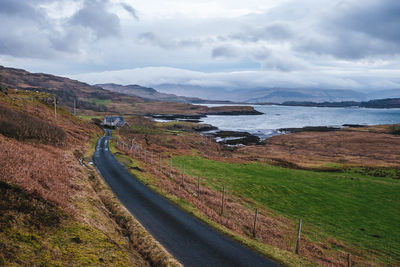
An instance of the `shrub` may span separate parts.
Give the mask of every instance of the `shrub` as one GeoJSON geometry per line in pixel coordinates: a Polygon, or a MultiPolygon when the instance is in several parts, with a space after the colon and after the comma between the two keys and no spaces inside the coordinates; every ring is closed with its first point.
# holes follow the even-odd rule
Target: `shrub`
{"type": "Polygon", "coordinates": [[[400,124],[394,124],[396,125],[392,125],[391,128],[391,133],[393,134],[400,135],[400,124]]]}
{"type": "Polygon", "coordinates": [[[8,137],[14,138],[21,141],[24,140],[37,140],[42,143],[47,144],[55,145],[59,145],[63,144],[66,137],[66,133],[59,127],[43,120],[37,118],[29,115],[25,113],[14,110],[0,105],[0,133],[8,137]]]}

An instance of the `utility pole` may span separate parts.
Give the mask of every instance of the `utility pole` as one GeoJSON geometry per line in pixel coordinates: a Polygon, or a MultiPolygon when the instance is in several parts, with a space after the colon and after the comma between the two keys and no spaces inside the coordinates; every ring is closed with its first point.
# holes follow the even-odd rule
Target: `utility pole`
{"type": "Polygon", "coordinates": [[[54,111],[55,119],[57,119],[57,109],[56,96],[54,96],[54,111]]]}

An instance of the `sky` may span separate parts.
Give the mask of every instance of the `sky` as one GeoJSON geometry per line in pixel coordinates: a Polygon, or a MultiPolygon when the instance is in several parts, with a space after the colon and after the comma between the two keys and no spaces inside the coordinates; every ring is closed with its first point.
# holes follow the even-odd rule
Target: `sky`
{"type": "Polygon", "coordinates": [[[25,69],[32,72],[42,72],[69,77],[93,84],[100,83],[138,84],[146,86],[156,86],[160,84],[175,84],[220,87],[227,89],[266,87],[352,89],[363,91],[400,88],[400,0],[195,0],[28,0],[0,0],[0,65],[25,69]]]}

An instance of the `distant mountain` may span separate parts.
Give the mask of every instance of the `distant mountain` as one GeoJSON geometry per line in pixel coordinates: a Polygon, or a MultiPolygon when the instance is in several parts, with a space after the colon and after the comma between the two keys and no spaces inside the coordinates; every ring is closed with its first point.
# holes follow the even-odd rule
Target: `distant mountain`
{"type": "Polygon", "coordinates": [[[385,89],[387,90],[383,90],[368,92],[367,95],[368,100],[377,99],[397,98],[400,98],[400,89],[385,89]]]}
{"type": "Polygon", "coordinates": [[[206,100],[196,97],[179,96],[174,94],[163,93],[156,90],[152,88],[140,86],[141,85],[125,85],[127,86],[111,83],[105,84],[96,84],[95,86],[114,92],[135,96],[148,100],[155,101],[169,102],[186,103],[229,103],[229,101],[206,100]]]}
{"type": "Polygon", "coordinates": [[[141,86],[137,85],[125,85],[127,86],[111,83],[105,84],[98,84],[94,85],[110,91],[140,97],[146,99],[155,101],[176,102],[187,103],[192,102],[200,98],[181,97],[174,94],[168,94],[159,92],[155,89],[141,86]]]}
{"type": "Polygon", "coordinates": [[[282,103],[286,101],[304,101],[319,102],[362,101],[368,100],[367,94],[351,90],[325,89],[305,88],[247,88],[232,90],[220,87],[213,87],[189,85],[169,84],[156,85],[156,89],[163,92],[176,94],[184,96],[195,96],[204,99],[218,99],[238,102],[253,103],[282,103]]]}
{"type": "Polygon", "coordinates": [[[261,97],[248,99],[244,102],[251,103],[282,103],[288,101],[301,101],[324,102],[357,101],[361,101],[366,99],[366,95],[362,93],[351,90],[344,90],[322,89],[297,89],[275,88],[270,89],[262,90],[257,92],[258,95],[261,92],[265,93],[265,95],[261,97]]]}
{"type": "Polygon", "coordinates": [[[288,106],[296,106],[319,107],[353,107],[376,108],[400,108],[400,98],[388,98],[386,99],[376,99],[367,101],[359,102],[353,101],[331,102],[308,102],[288,101],[281,104],[281,105],[288,106]]]}

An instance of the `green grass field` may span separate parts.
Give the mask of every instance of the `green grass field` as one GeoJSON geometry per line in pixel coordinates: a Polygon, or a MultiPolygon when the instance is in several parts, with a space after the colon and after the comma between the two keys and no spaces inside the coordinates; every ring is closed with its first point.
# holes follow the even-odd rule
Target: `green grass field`
{"type": "Polygon", "coordinates": [[[313,240],[322,240],[329,237],[344,241],[348,244],[359,247],[378,251],[382,254],[387,255],[400,262],[400,180],[389,177],[381,178],[360,174],[359,170],[350,170],[343,172],[321,172],[287,169],[259,163],[239,164],[219,162],[197,157],[182,156],[173,158],[174,166],[179,167],[185,164],[185,169],[188,174],[205,178],[210,187],[219,189],[224,185],[230,192],[247,199],[251,199],[258,204],[294,220],[298,218],[303,218],[306,235],[313,240]]]}
{"type": "Polygon", "coordinates": [[[96,106],[105,105],[106,105],[112,102],[112,100],[110,99],[92,99],[92,101],[96,106]]]}

